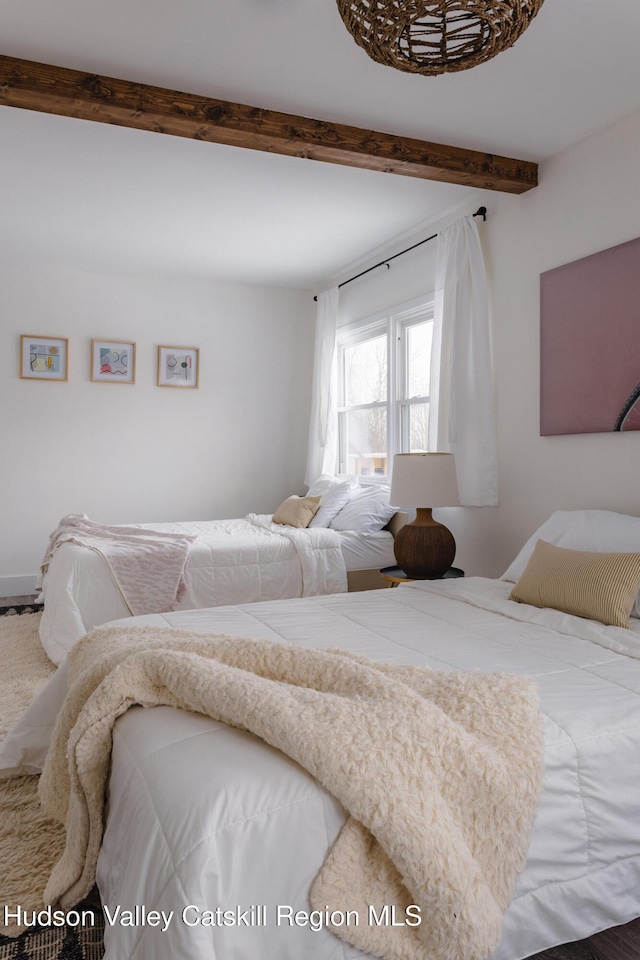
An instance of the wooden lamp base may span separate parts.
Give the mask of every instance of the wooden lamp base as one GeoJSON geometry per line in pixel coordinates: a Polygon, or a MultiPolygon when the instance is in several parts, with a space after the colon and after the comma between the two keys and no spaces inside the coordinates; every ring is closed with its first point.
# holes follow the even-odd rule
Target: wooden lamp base
{"type": "Polygon", "coordinates": [[[415,520],[401,528],[395,536],[394,550],[397,563],[407,576],[416,579],[438,579],[452,566],[456,550],[455,539],[447,527],[432,518],[432,508],[417,508],[415,520]]]}

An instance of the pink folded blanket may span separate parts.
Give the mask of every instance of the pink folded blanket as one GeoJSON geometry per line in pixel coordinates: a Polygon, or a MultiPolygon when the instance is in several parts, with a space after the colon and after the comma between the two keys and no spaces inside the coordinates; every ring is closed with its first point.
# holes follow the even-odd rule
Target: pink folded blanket
{"type": "Polygon", "coordinates": [[[50,561],[55,551],[62,543],[71,542],[95,551],[102,556],[126,606],[133,615],[175,610],[186,588],[186,569],[190,547],[198,539],[198,535],[177,534],[125,526],[106,525],[89,520],[86,515],[72,515],[64,516],[51,535],[41,566],[41,577],[45,576],[50,561]]]}

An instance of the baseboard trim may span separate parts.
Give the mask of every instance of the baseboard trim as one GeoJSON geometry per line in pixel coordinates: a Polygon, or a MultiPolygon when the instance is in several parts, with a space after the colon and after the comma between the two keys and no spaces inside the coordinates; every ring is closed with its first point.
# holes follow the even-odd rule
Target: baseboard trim
{"type": "Polygon", "coordinates": [[[7,597],[12,597],[29,596],[36,593],[36,582],[37,578],[35,574],[34,576],[8,577],[0,577],[0,599],[7,597]]]}

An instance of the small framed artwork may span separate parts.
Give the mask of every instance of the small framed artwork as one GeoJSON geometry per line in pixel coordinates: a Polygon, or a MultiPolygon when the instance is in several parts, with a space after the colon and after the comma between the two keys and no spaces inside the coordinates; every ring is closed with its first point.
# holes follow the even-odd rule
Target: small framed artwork
{"type": "Polygon", "coordinates": [[[68,381],[68,339],[28,335],[21,335],[20,342],[20,378],[56,381],[68,381]]]}
{"type": "Polygon", "coordinates": [[[135,343],[127,341],[117,341],[92,339],[91,344],[91,380],[95,382],[128,383],[135,383],[135,343]]]}
{"type": "Polygon", "coordinates": [[[158,386],[163,386],[183,388],[198,388],[199,370],[199,349],[188,347],[158,346],[158,377],[157,382],[158,386]]]}

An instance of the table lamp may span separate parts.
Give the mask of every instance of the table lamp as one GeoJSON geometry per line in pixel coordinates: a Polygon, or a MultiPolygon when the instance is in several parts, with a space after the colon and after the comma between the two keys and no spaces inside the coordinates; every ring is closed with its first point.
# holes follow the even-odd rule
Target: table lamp
{"type": "Polygon", "coordinates": [[[395,536],[394,549],[397,563],[407,576],[416,579],[438,579],[452,566],[456,549],[454,537],[446,526],[433,519],[432,508],[459,505],[459,500],[454,455],[446,453],[409,453],[394,455],[390,499],[395,506],[416,508],[416,518],[401,528],[395,536]]]}

